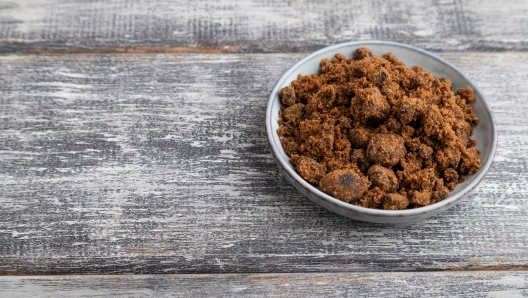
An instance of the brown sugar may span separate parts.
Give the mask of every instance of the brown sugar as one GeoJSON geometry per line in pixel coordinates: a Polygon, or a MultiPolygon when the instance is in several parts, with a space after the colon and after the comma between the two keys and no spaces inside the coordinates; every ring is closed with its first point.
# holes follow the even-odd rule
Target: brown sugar
{"type": "Polygon", "coordinates": [[[377,187],[386,192],[394,192],[398,190],[399,183],[398,179],[395,174],[392,170],[384,167],[377,164],[372,165],[367,172],[368,178],[374,187],[377,187]]]}
{"type": "Polygon", "coordinates": [[[389,53],[379,57],[374,55],[367,48],[359,48],[351,60],[339,53],[332,59],[323,59],[320,64],[320,74],[301,75],[288,86],[281,89],[279,93],[283,105],[279,113],[279,135],[285,152],[300,176],[310,183],[319,186],[321,190],[341,200],[363,207],[396,210],[425,206],[446,199],[457,184],[465,180],[464,175],[476,173],[481,167],[479,152],[476,148],[476,142],[471,136],[479,120],[471,108],[476,96],[470,87],[453,92],[451,81],[445,78],[438,78],[418,66],[408,68],[389,53]]]}
{"type": "Polygon", "coordinates": [[[361,174],[349,169],[343,170],[335,170],[323,176],[319,182],[320,187],[324,192],[328,193],[337,198],[347,202],[354,201],[360,199],[370,186],[370,183],[366,177],[361,174]]]}
{"type": "Polygon", "coordinates": [[[381,133],[373,135],[369,141],[366,152],[368,158],[372,163],[390,167],[397,165],[400,161],[405,156],[407,152],[405,147],[405,143],[403,137],[395,134],[389,134],[381,133]]]}

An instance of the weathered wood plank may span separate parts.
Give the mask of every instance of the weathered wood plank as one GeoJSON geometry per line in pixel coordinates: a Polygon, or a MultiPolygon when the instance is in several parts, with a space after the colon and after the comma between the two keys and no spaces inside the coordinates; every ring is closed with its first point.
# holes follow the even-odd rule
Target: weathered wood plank
{"type": "Polygon", "coordinates": [[[282,177],[273,161],[265,140],[264,115],[269,92],[281,73],[304,55],[296,54],[196,55],[12,55],[0,57],[0,274],[49,273],[157,273],[381,271],[507,269],[526,269],[528,265],[527,235],[528,217],[528,124],[526,98],[528,94],[528,53],[468,53],[443,53],[444,57],[465,71],[489,98],[499,124],[499,149],[492,168],[481,185],[461,204],[434,218],[408,226],[384,226],[352,221],[324,210],[305,199],[282,177]]]}
{"type": "Polygon", "coordinates": [[[528,47],[528,32],[527,28],[528,2],[519,0],[495,1],[490,0],[406,1],[393,0],[389,1],[349,0],[318,1],[302,0],[297,1],[263,0],[233,1],[229,0],[215,1],[161,0],[153,1],[120,0],[88,1],[30,0],[18,1],[0,0],[0,52],[170,52],[174,53],[185,52],[209,53],[226,52],[306,52],[329,45],[347,41],[373,39],[397,41],[415,45],[436,51],[449,50],[481,50],[490,51],[519,50],[526,51],[528,47]]]}
{"type": "Polygon", "coordinates": [[[383,273],[341,273],[273,274],[210,274],[176,275],[135,275],[63,276],[46,276],[0,277],[0,292],[5,297],[107,297],[111,296],[138,297],[224,297],[229,296],[260,297],[264,296],[283,297],[452,297],[525,297],[528,293],[528,272],[443,272],[383,273]]]}

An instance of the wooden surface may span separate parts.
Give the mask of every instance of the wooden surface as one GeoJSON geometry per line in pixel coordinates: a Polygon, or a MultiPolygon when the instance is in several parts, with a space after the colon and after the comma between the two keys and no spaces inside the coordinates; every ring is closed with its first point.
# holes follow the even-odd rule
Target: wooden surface
{"type": "Polygon", "coordinates": [[[487,1],[449,1],[388,3],[335,1],[323,4],[301,1],[195,1],[191,2],[145,1],[47,1],[0,2],[0,103],[0,275],[54,275],[0,277],[0,294],[54,296],[58,293],[71,296],[116,294],[124,290],[129,296],[181,294],[272,295],[316,294],[368,295],[370,289],[382,296],[390,290],[402,297],[419,295],[442,296],[437,287],[449,288],[453,296],[526,295],[528,186],[528,84],[528,3],[519,0],[498,4],[487,1]],[[376,225],[348,220],[309,202],[282,177],[272,158],[265,139],[264,116],[268,95],[279,76],[308,52],[330,44],[357,39],[382,39],[404,42],[433,50],[466,73],[488,97],[498,123],[499,147],[492,168],[478,188],[463,203],[431,219],[405,226],[376,225]],[[169,275],[116,276],[129,273],[140,274],[173,273],[169,275]],[[100,276],[56,274],[106,274],[100,276]],[[71,292],[80,287],[87,291],[71,292]]]}
{"type": "Polygon", "coordinates": [[[226,274],[216,275],[208,274],[186,275],[99,275],[78,276],[74,275],[60,276],[3,277],[0,281],[0,286],[3,290],[4,297],[17,298],[34,297],[107,297],[111,296],[130,297],[231,297],[235,296],[252,297],[274,296],[281,297],[305,297],[309,296],[326,297],[462,297],[525,297],[528,293],[528,274],[524,272],[425,272],[403,273],[308,273],[286,274],[226,274]]]}
{"type": "Polygon", "coordinates": [[[70,1],[50,0],[1,0],[0,5],[0,28],[1,52],[117,52],[282,52],[312,51],[328,45],[359,39],[373,39],[399,41],[433,50],[478,50],[483,51],[528,50],[528,3],[523,0],[498,1],[490,0],[474,0],[378,1],[363,0],[359,1],[337,0],[325,1],[295,0],[289,1],[279,0],[213,1],[161,0],[155,1],[139,0],[74,0],[70,1]]]}
{"type": "Polygon", "coordinates": [[[4,56],[0,58],[0,76],[6,89],[2,91],[0,139],[2,150],[0,157],[2,206],[1,210],[0,271],[7,274],[36,273],[170,273],[384,271],[525,268],[528,260],[524,227],[528,224],[526,191],[528,111],[524,95],[528,94],[528,65],[517,61],[528,61],[528,53],[443,53],[443,57],[458,66],[469,75],[489,98],[499,125],[499,149],[493,166],[483,182],[463,203],[432,219],[408,226],[395,227],[356,222],[331,213],[307,200],[282,177],[270,154],[265,137],[264,114],[268,95],[276,79],[304,54],[186,55],[105,55],[4,56]]]}

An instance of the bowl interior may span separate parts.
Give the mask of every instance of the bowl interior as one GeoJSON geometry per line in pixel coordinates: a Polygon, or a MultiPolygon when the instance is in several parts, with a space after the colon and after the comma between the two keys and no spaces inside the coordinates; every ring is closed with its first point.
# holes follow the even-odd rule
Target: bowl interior
{"type": "Polygon", "coordinates": [[[489,105],[480,91],[467,77],[452,65],[437,56],[423,50],[397,43],[372,41],[370,42],[354,42],[337,45],[323,49],[312,54],[300,61],[287,71],[278,81],[271,95],[267,111],[266,124],[268,131],[268,138],[274,154],[277,160],[293,179],[318,197],[327,200],[334,200],[343,207],[355,209],[361,209],[372,214],[413,214],[413,210],[426,209],[434,210],[441,205],[451,204],[455,200],[466,194],[478,184],[489,168],[496,149],[496,137],[495,122],[489,105]],[[439,77],[443,76],[452,80],[454,92],[459,88],[471,86],[475,91],[476,99],[473,105],[474,111],[480,119],[479,124],[475,127],[473,136],[477,141],[477,147],[480,151],[481,160],[483,167],[479,172],[473,175],[468,175],[466,181],[459,184],[447,199],[431,205],[419,208],[397,211],[380,210],[364,208],[342,202],[320,191],[318,187],[309,184],[297,174],[288,161],[289,157],[285,154],[276,131],[279,127],[278,122],[278,113],[281,106],[278,91],[282,88],[289,85],[300,74],[305,75],[319,73],[320,61],[324,58],[332,59],[338,52],[350,59],[356,49],[364,46],[368,48],[376,55],[381,56],[389,51],[408,67],[419,66],[439,77]]]}

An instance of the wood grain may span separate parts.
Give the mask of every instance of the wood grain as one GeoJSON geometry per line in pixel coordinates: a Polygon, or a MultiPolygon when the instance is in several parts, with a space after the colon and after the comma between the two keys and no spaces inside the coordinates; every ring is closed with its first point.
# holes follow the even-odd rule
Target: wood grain
{"type": "Polygon", "coordinates": [[[528,47],[528,2],[516,0],[499,1],[482,0],[372,1],[367,0],[353,1],[342,0],[322,1],[298,0],[289,1],[277,0],[220,1],[120,0],[65,1],[55,0],[0,0],[0,53],[26,52],[45,53],[86,53],[97,52],[120,53],[126,52],[139,53],[165,53],[272,52],[308,52],[326,46],[346,41],[376,39],[403,42],[436,51],[451,50],[463,50],[496,51],[513,50],[526,51],[528,47]]]}
{"type": "Polygon", "coordinates": [[[387,226],[356,222],[331,213],[307,200],[282,177],[270,154],[265,138],[264,117],[268,95],[279,76],[303,54],[167,55],[0,55],[0,217],[0,274],[119,273],[209,273],[464,270],[528,270],[527,234],[528,186],[528,107],[525,103],[528,92],[528,53],[442,53],[446,59],[462,69],[488,97],[498,122],[499,146],[492,168],[480,186],[462,203],[437,217],[409,226],[387,226]]]}
{"type": "Polygon", "coordinates": [[[32,277],[0,277],[0,291],[6,297],[108,297],[112,296],[129,297],[224,297],[228,296],[259,297],[267,296],[278,297],[445,297],[525,297],[528,293],[528,272],[425,272],[399,273],[346,273],[268,274],[219,274],[167,275],[62,276],[32,277]]]}

